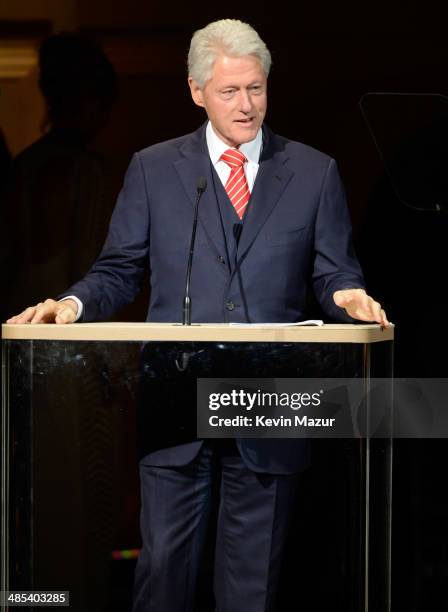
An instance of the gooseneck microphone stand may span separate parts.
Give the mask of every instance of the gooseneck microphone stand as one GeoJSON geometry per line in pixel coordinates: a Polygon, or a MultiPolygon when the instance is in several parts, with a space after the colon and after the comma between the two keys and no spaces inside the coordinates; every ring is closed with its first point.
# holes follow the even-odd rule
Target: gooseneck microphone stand
{"type": "Polygon", "coordinates": [[[190,295],[190,290],[191,274],[195,240],[198,217],[198,207],[201,197],[207,186],[207,181],[204,177],[200,177],[197,182],[197,195],[195,203],[194,218],[191,238],[189,255],[187,267],[185,291],[182,310],[183,314],[183,325],[191,325],[191,311],[192,307],[190,295]]]}

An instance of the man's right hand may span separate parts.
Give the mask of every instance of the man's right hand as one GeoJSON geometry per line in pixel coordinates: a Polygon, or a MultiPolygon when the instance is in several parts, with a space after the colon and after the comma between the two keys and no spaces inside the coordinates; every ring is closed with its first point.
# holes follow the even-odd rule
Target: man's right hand
{"type": "Polygon", "coordinates": [[[74,300],[68,299],[61,301],[56,301],[52,299],[48,299],[43,302],[28,308],[21,313],[8,319],[6,322],[9,324],[20,324],[29,323],[33,324],[42,323],[53,323],[60,324],[73,323],[77,317],[78,307],[74,300]]]}

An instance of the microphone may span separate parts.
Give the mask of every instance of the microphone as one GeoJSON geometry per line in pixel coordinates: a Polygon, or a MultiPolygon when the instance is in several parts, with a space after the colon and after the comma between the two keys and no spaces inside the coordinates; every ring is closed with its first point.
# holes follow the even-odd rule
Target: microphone
{"type": "Polygon", "coordinates": [[[207,181],[205,177],[199,177],[197,184],[197,194],[194,211],[194,216],[190,247],[187,269],[186,278],[185,291],[182,310],[183,314],[183,325],[191,325],[191,304],[190,291],[191,273],[195,239],[198,217],[198,209],[199,201],[207,186],[207,181]]]}

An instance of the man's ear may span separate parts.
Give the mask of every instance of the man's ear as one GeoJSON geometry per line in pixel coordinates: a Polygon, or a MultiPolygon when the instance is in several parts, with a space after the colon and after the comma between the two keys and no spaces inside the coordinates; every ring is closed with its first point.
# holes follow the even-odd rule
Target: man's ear
{"type": "Polygon", "coordinates": [[[201,89],[196,81],[191,78],[193,77],[188,77],[188,83],[189,85],[192,98],[195,104],[201,107],[204,107],[203,94],[202,89],[201,89]]]}

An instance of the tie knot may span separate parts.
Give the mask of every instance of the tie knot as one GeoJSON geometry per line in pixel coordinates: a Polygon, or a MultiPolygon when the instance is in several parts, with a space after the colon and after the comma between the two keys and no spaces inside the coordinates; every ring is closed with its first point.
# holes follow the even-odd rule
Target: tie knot
{"type": "Polygon", "coordinates": [[[232,168],[237,168],[243,166],[247,160],[244,154],[237,149],[228,149],[222,154],[220,159],[230,166],[232,168]]]}

